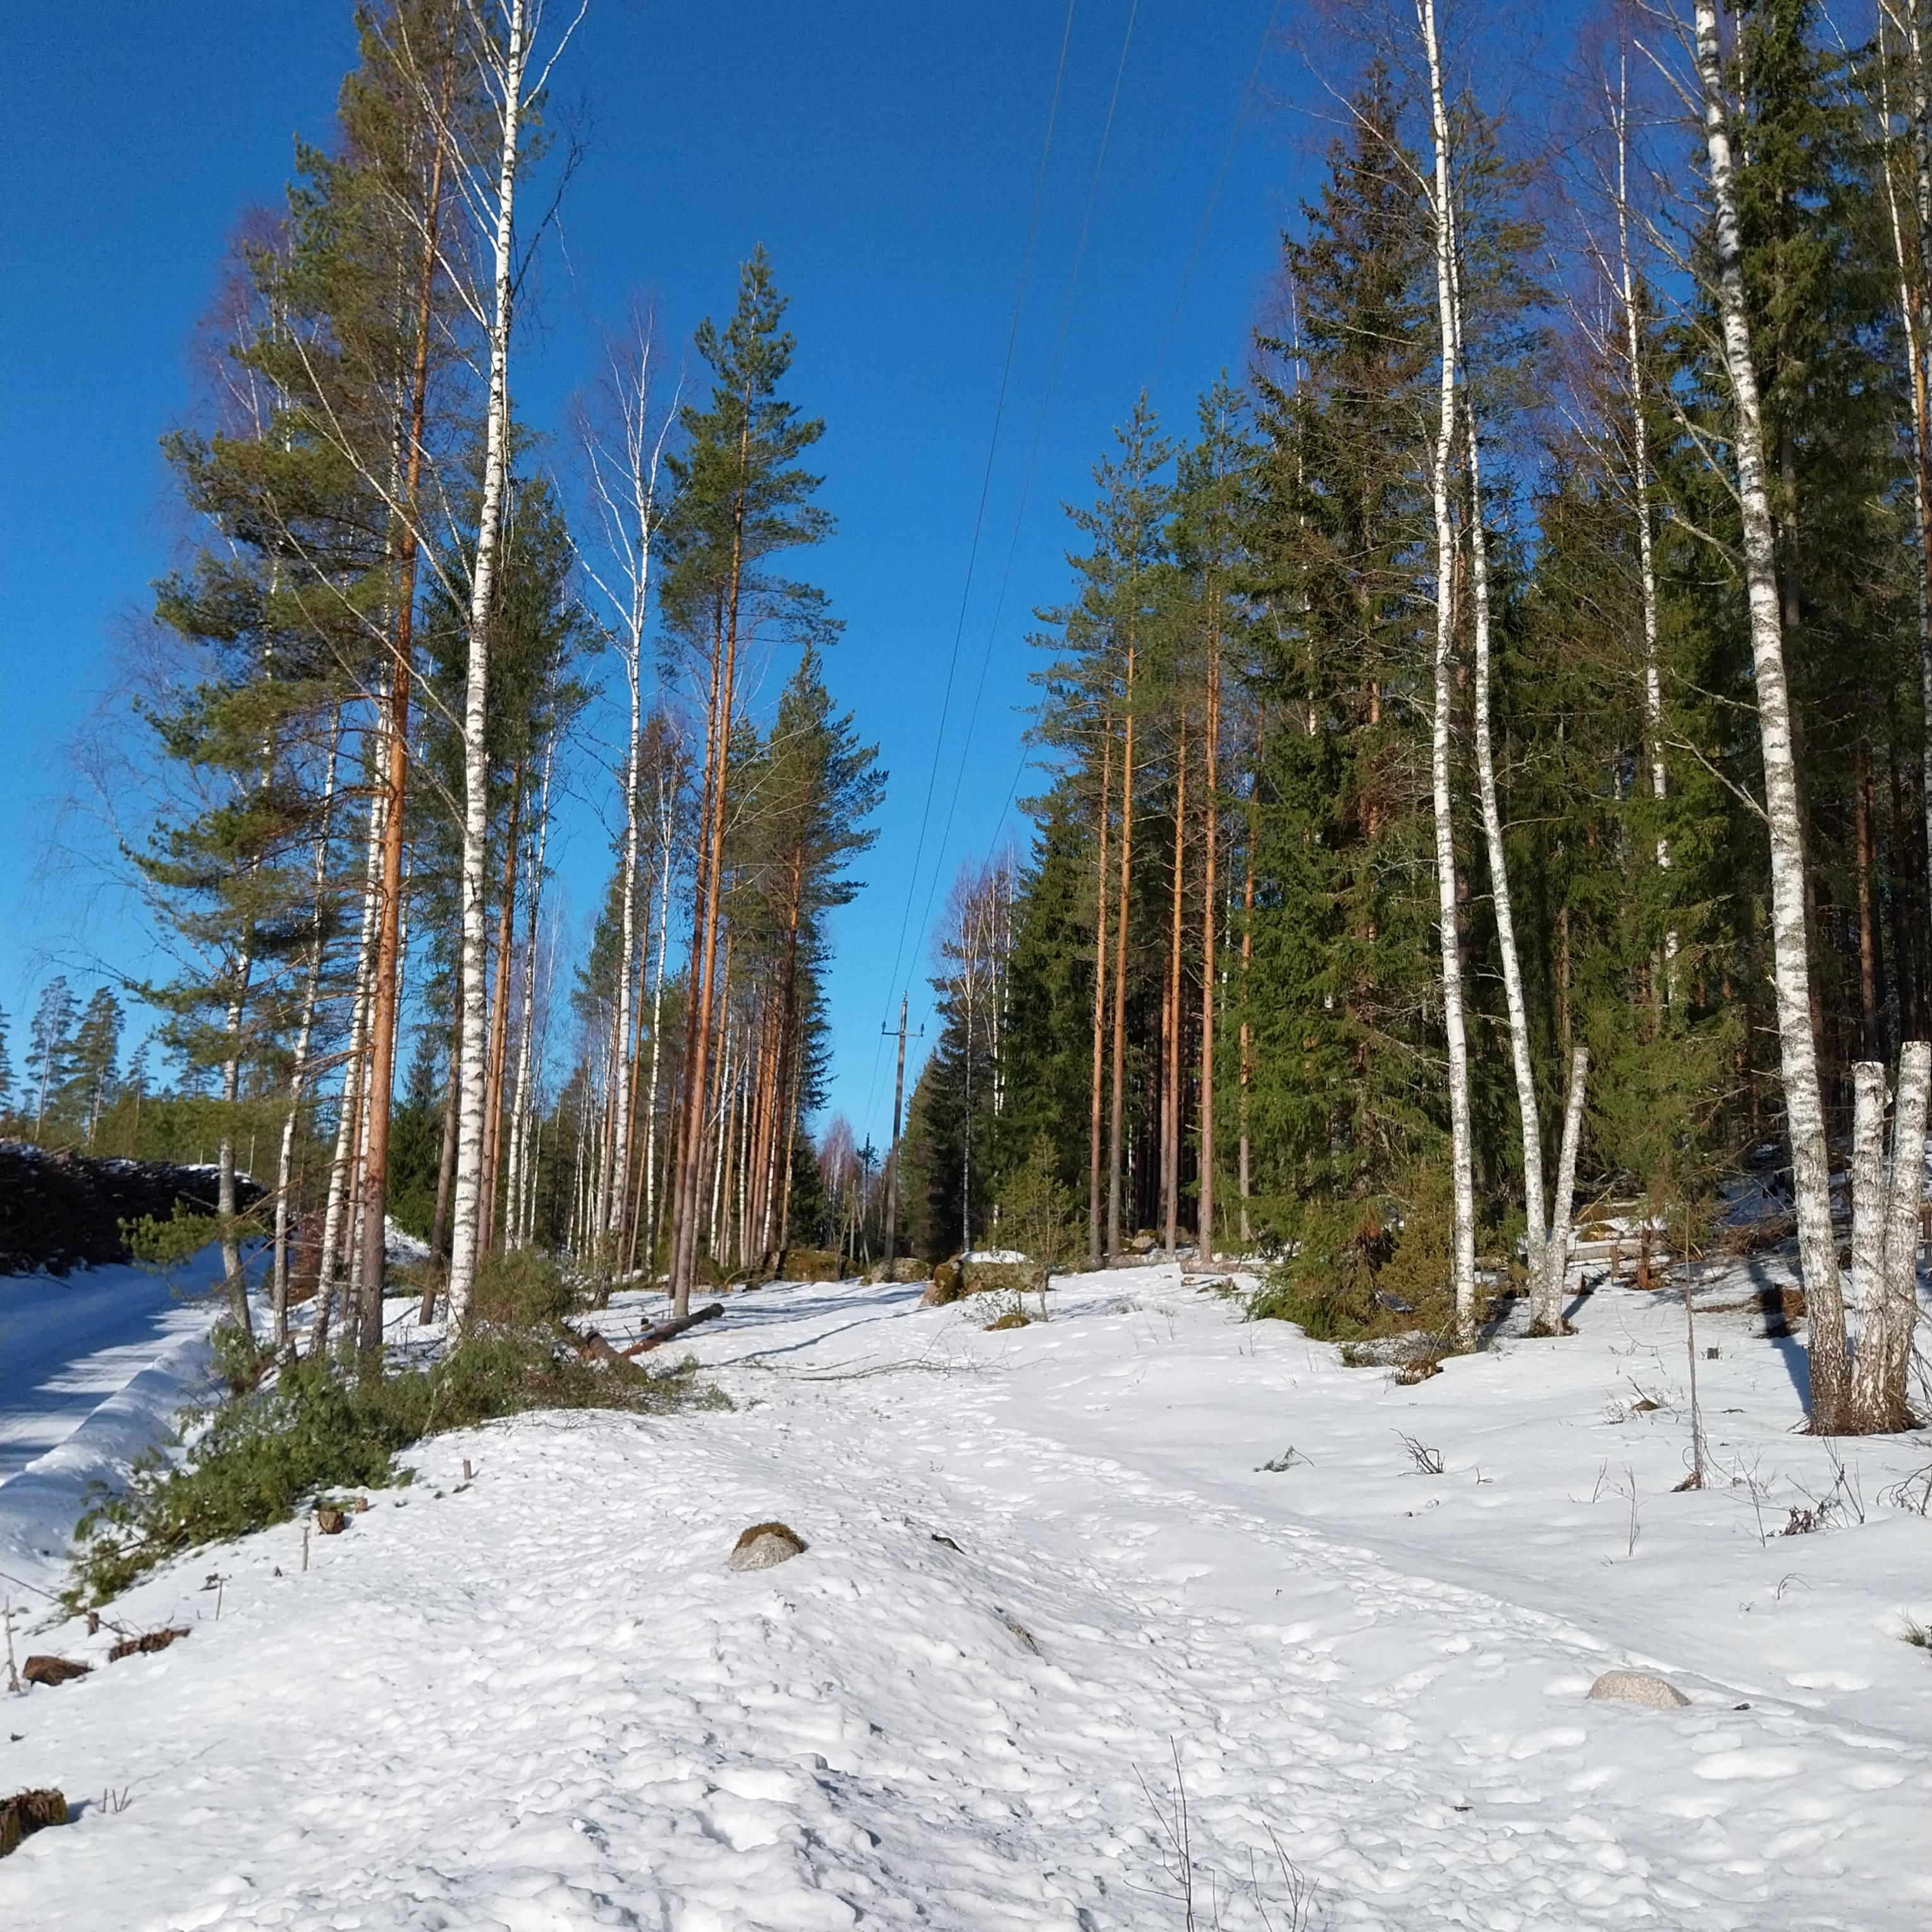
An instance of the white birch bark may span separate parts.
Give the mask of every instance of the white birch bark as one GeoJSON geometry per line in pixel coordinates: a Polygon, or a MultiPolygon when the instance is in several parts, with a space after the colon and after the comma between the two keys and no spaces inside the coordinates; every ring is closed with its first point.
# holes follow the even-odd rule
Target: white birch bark
{"type": "Polygon", "coordinates": [[[1882,1294],[1881,1283],[1885,1251],[1887,1200],[1885,1139],[1888,1088],[1886,1068],[1881,1063],[1864,1061],[1853,1065],[1854,1118],[1850,1171],[1852,1198],[1850,1301],[1858,1317],[1862,1362],[1865,1339],[1874,1333],[1882,1294]]]}
{"type": "Polygon", "coordinates": [[[1918,1318],[1918,1264],[1928,1104],[1932,1102],[1932,1044],[1916,1040],[1902,1046],[1894,1116],[1892,1150],[1881,1279],[1882,1298],[1874,1335],[1864,1345],[1870,1363],[1859,1365],[1869,1382],[1862,1403],[1866,1427],[1889,1432],[1913,1426],[1908,1401],[1908,1382],[1918,1318]]]}
{"type": "Polygon", "coordinates": [[[1803,841],[1765,461],[1760,394],[1752,356],[1742,272],[1738,211],[1715,0],[1696,0],[1694,20],[1717,274],[1716,294],[1736,419],[1733,444],[1742,523],[1744,562],[1765,781],[1765,808],[1769,838],[1774,981],[1802,1277],[1807,1296],[1813,1427],[1821,1433],[1838,1433],[1846,1417],[1849,1360],[1841,1287],[1830,1214],[1829,1160],[1810,1006],[1803,841]]]}
{"type": "Polygon", "coordinates": [[[278,1358],[287,1352],[290,1276],[290,1202],[296,1130],[310,1071],[308,1064],[318,1004],[325,950],[322,902],[326,887],[340,738],[340,714],[334,735],[332,736],[322,788],[323,818],[317,836],[311,886],[316,898],[317,928],[305,976],[285,1113],[278,1154],[272,1282],[272,1345],[278,1358]]]}
{"type": "Polygon", "coordinates": [[[1564,1333],[1563,1310],[1572,1223],[1576,1169],[1580,1150],[1589,1058],[1588,1048],[1579,1046],[1574,1049],[1550,1231],[1543,1268],[1533,1279],[1536,1281],[1534,1325],[1538,1332],[1555,1336],[1564,1333]]]}
{"type": "MultiPolygon", "coordinates": [[[[1480,812],[1491,879],[1492,898],[1504,985],[1513,1074],[1518,1102],[1524,1175],[1528,1257],[1532,1276],[1540,1271],[1544,1235],[1544,1190],[1539,1108],[1529,1046],[1528,1022],[1515,928],[1492,751],[1491,614],[1478,433],[1473,399],[1465,383],[1464,444],[1470,489],[1471,581],[1474,664],[1473,725],[1480,812]]],[[[1452,200],[1444,206],[1449,235],[1451,314],[1456,334],[1457,363],[1463,367],[1464,321],[1454,210],[1452,200]]],[[[1438,152],[1448,152],[1449,134],[1438,68],[1432,68],[1432,109],[1438,152]]]]}
{"type": "Polygon", "coordinates": [[[1438,422],[1431,455],[1431,484],[1436,537],[1436,609],[1432,745],[1432,781],[1445,1035],[1450,1093],[1453,1207],[1451,1279],[1459,1340],[1466,1348],[1475,1339],[1475,1288],[1474,1175],[1468,1042],[1463,995],[1450,761],[1454,680],[1456,535],[1450,480],[1456,418],[1456,334],[1454,308],[1448,160],[1434,0],[1419,0],[1418,13],[1430,70],[1435,139],[1433,220],[1441,358],[1438,422]]]}
{"type": "Polygon", "coordinates": [[[358,940],[348,1040],[320,1256],[317,1318],[312,1342],[318,1347],[326,1340],[338,1262],[342,1254],[350,1205],[356,1194],[354,1156],[359,1142],[363,1072],[366,1058],[376,929],[376,883],[382,842],[383,793],[379,792],[371,806],[365,843],[363,911],[358,940]]]}
{"type": "Polygon", "coordinates": [[[486,38],[500,112],[502,140],[494,200],[494,310],[489,332],[490,364],[482,500],[468,616],[467,671],[464,713],[465,790],[461,881],[464,1024],[448,1305],[449,1331],[462,1332],[475,1282],[481,1246],[488,1028],[486,1010],[486,894],[489,823],[486,722],[491,613],[507,463],[508,400],[508,375],[513,293],[514,204],[523,117],[527,0],[507,0],[507,33],[499,61],[486,38]]]}
{"type": "Polygon", "coordinates": [[[232,992],[224,1016],[228,1053],[223,1066],[222,1088],[224,1119],[218,1153],[218,1209],[221,1221],[220,1244],[224,1263],[225,1288],[233,1323],[252,1342],[253,1334],[236,1219],[237,1206],[234,1112],[238,1100],[242,1016],[252,973],[253,956],[244,950],[232,968],[232,992]]]}
{"type": "Polygon", "coordinates": [[[534,1056],[533,1039],[542,886],[547,848],[548,806],[554,744],[547,747],[538,808],[538,830],[530,886],[519,1047],[512,1113],[512,1142],[506,1212],[508,1247],[520,1247],[526,1244],[521,1219],[524,1166],[529,1138],[530,1095],[534,1056]]]}
{"type": "MultiPolygon", "coordinates": [[[[1660,804],[1666,795],[1666,772],[1663,754],[1659,601],[1655,568],[1647,422],[1645,416],[1641,338],[1628,227],[1627,88],[1620,64],[1620,93],[1616,112],[1618,184],[1616,210],[1633,442],[1633,478],[1637,526],[1643,648],[1644,710],[1647,760],[1652,796],[1660,804]]],[[[1664,936],[1665,996],[1673,1003],[1678,934],[1672,928],[1664,936]]],[[[1660,831],[1654,847],[1658,870],[1667,872],[1671,864],[1667,839],[1660,831]]]]}
{"type": "Polygon", "coordinates": [[[609,586],[594,571],[589,573],[619,616],[623,630],[623,659],[629,706],[628,746],[625,769],[625,825],[620,906],[620,970],[613,1028],[616,1052],[614,1144],[610,1162],[616,1179],[608,1191],[603,1229],[614,1252],[624,1230],[632,1159],[632,1074],[628,1048],[643,975],[637,904],[642,842],[642,778],[644,644],[647,621],[658,467],[671,417],[668,413],[653,442],[649,428],[653,336],[646,328],[636,347],[636,372],[614,366],[612,386],[616,404],[618,448],[605,453],[593,442],[588,454],[608,540],[619,565],[618,578],[609,586]]]}

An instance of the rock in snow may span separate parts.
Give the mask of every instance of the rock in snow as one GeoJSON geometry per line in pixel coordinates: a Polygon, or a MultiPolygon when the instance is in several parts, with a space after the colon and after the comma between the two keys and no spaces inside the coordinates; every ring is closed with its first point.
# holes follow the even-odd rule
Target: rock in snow
{"type": "Polygon", "coordinates": [[[773,1521],[751,1526],[741,1534],[728,1559],[728,1567],[736,1571],[754,1571],[772,1568],[803,1553],[808,1546],[799,1535],[783,1522],[773,1521]]]}
{"type": "Polygon", "coordinates": [[[1620,1702],[1652,1708],[1688,1708],[1690,1700],[1666,1680],[1652,1673],[1637,1670],[1618,1670],[1601,1673],[1592,1684],[1587,1695],[1591,1700],[1620,1702]]]}

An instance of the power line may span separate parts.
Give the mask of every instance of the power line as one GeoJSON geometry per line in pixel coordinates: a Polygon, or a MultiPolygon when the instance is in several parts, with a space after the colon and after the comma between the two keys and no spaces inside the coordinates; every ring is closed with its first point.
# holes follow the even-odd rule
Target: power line
{"type": "MultiPolygon", "coordinates": [[[[1012,536],[980,670],[939,848],[942,855],[953,823],[992,651],[1004,606],[1063,352],[1077,287],[1138,10],[1139,0],[1132,0],[1126,17],[1104,124],[1088,193],[1081,230],[1060,306],[1054,350],[1042,396],[1027,468],[1014,517],[1012,536]]],[[[928,923],[943,860],[937,857],[920,922],[922,932],[928,923]]]]}
{"type": "MultiPolygon", "coordinates": [[[[1220,160],[1208,196],[1147,388],[1150,391],[1159,380],[1230,165],[1233,152],[1247,113],[1268,45],[1274,37],[1282,0],[1274,0],[1222,148],[1220,160]]],[[[1030,749],[1023,750],[992,834],[992,844],[996,846],[1022,779],[1031,760],[1030,749]]]]}
{"type": "Polygon", "coordinates": [[[905,906],[896,946],[890,983],[897,985],[918,873],[920,868],[981,538],[1037,230],[1046,174],[1054,133],[1077,0],[1068,0],[1047,124],[1034,190],[1020,274],[1016,290],[955,633],[905,906]]]}

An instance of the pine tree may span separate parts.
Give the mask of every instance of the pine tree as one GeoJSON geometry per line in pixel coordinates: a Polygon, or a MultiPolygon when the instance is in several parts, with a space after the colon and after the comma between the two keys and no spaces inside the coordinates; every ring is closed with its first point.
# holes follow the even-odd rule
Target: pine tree
{"type": "Polygon", "coordinates": [[[40,1141],[45,1129],[50,1102],[55,1100],[71,1073],[75,1004],[64,975],[56,975],[44,987],[31,1024],[28,1049],[23,1064],[33,1100],[33,1138],[40,1141]]]}
{"type": "Polygon", "coordinates": [[[119,1000],[112,988],[104,986],[94,992],[82,1013],[74,1038],[68,1084],[76,1116],[82,1123],[84,1144],[93,1146],[102,1108],[112,1097],[118,1063],[123,1016],[119,1000]]]}
{"type": "Polygon", "coordinates": [[[687,405],[680,416],[685,447],[666,459],[675,490],[664,526],[660,603],[668,631],[705,694],[706,745],[700,800],[682,1104],[673,1169],[671,1284],[677,1312],[687,1311],[700,1243],[700,1180],[706,1115],[720,1076],[723,1040],[713,1040],[724,1008],[725,976],[720,945],[727,884],[724,854],[743,652],[754,634],[812,643],[829,634],[820,593],[772,574],[767,561],[784,550],[823,541],[832,528],[830,514],[812,501],[820,479],[798,466],[798,458],[823,436],[823,422],[805,418],[778,392],[790,364],[795,342],[781,327],[784,306],[761,248],[742,267],[737,307],[722,332],[708,320],[698,331],[695,345],[714,374],[709,407],[687,405]]]}

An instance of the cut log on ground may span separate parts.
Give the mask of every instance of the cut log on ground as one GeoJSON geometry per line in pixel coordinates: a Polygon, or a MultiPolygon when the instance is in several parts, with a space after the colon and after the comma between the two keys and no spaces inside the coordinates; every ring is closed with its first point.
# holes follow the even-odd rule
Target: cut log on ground
{"type": "Polygon", "coordinates": [[[626,1357],[632,1357],[653,1349],[697,1325],[722,1316],[724,1312],[723,1304],[712,1304],[646,1331],[638,1340],[618,1352],[626,1357]]]}

